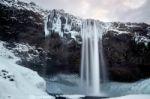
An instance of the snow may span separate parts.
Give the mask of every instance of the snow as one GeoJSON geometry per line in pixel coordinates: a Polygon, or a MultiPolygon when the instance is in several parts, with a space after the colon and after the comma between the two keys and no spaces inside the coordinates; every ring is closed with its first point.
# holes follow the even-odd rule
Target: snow
{"type": "MultiPolygon", "coordinates": [[[[146,95],[141,94],[137,95],[129,95],[118,97],[106,98],[107,99],[150,99],[150,95],[146,95]]],[[[64,97],[68,99],[81,99],[85,97],[84,95],[61,95],[61,97],[64,97]]],[[[91,99],[92,99],[92,98],[91,97],[91,99]]]]}
{"type": "Polygon", "coordinates": [[[0,3],[6,5],[4,6],[13,7],[17,9],[23,9],[35,12],[39,13],[44,16],[45,14],[46,16],[47,12],[43,10],[40,6],[36,5],[34,5],[28,2],[24,2],[24,0],[22,3],[22,0],[11,0],[13,1],[9,0],[0,0],[0,3]]]}
{"type": "Polygon", "coordinates": [[[21,43],[23,44],[19,43],[14,43],[14,47],[8,48],[10,47],[7,48],[3,46],[9,45],[8,44],[8,43],[1,41],[0,42],[0,56],[6,57],[14,60],[15,61],[21,61],[20,57],[21,58],[25,58],[27,59],[25,60],[29,61],[35,58],[38,58],[40,53],[36,50],[35,46],[30,46],[29,44],[21,43]],[[34,51],[34,53],[27,54],[27,55],[28,56],[24,57],[24,55],[20,53],[29,53],[29,51],[34,51]]]}
{"type": "Polygon", "coordinates": [[[55,16],[54,13],[49,13],[51,14],[47,16],[45,22],[45,27],[44,25],[45,31],[45,36],[46,36],[50,35],[50,31],[51,33],[52,31],[59,34],[62,38],[63,36],[63,34],[61,30],[61,23],[62,25],[60,18],[60,16],[57,12],[56,16],[58,17],[53,17],[55,16]],[[48,27],[47,25],[49,21],[50,22],[52,23],[52,26],[48,27]],[[49,18],[54,18],[52,20],[49,18]]]}
{"type": "Polygon", "coordinates": [[[15,48],[12,49],[15,50],[16,50],[20,52],[28,52],[30,50],[35,50],[35,47],[33,45],[32,47],[28,45],[30,44],[27,44],[15,43],[15,48]]]}
{"type": "Polygon", "coordinates": [[[65,18],[66,22],[64,26],[64,30],[71,30],[71,25],[68,24],[68,18],[65,18]]]}
{"type": "Polygon", "coordinates": [[[137,33],[135,33],[134,38],[134,39],[137,44],[144,43],[144,44],[147,48],[149,41],[150,43],[150,39],[145,36],[140,35],[137,33]]]}
{"type": "Polygon", "coordinates": [[[60,36],[63,37],[63,33],[61,31],[61,22],[59,14],[58,17],[53,19],[53,23],[52,27],[53,25],[52,30],[55,31],[57,34],[58,32],[60,36]]]}
{"type": "Polygon", "coordinates": [[[45,29],[45,36],[47,36],[53,32],[57,33],[61,36],[59,37],[63,37],[65,33],[66,34],[70,34],[71,36],[71,38],[76,39],[76,36],[80,35],[80,31],[77,31],[73,28],[77,27],[75,28],[81,28],[82,23],[82,19],[80,18],[75,17],[69,14],[64,12],[65,11],[59,10],[55,10],[55,9],[51,11],[47,17],[47,19],[45,21],[45,27],[44,25],[45,29]],[[65,23],[61,20],[62,16],[64,18],[65,22],[65,23]],[[47,23],[49,23],[52,25],[47,26],[47,23]]]}
{"type": "Polygon", "coordinates": [[[76,39],[76,37],[80,34],[78,32],[74,31],[70,31],[71,35],[71,39],[72,37],[75,41],[76,39]]]}
{"type": "Polygon", "coordinates": [[[150,79],[146,79],[144,80],[139,81],[132,83],[124,83],[114,82],[110,82],[105,86],[105,90],[108,91],[106,92],[110,94],[110,96],[122,96],[130,94],[150,94],[150,88],[149,83],[150,85],[150,79]]]}
{"type": "MultiPolygon", "coordinates": [[[[115,27],[114,27],[112,23],[107,23],[107,26],[106,26],[110,32],[111,31],[117,32],[116,35],[125,34],[129,34],[130,32],[122,30],[119,30],[119,26],[115,27]]],[[[128,27],[126,24],[125,25],[128,27]]],[[[118,24],[120,24],[119,22],[118,24]]]]}
{"type": "Polygon", "coordinates": [[[73,94],[75,95],[61,95],[61,97],[66,97],[68,99],[80,99],[86,96],[82,95],[77,95],[73,94]]]}
{"type": "Polygon", "coordinates": [[[14,61],[18,61],[20,59],[14,55],[12,51],[5,48],[4,45],[7,43],[0,41],[0,57],[13,59],[14,61]]]}
{"type": "Polygon", "coordinates": [[[4,45],[5,44],[4,42],[0,42],[0,99],[43,99],[44,96],[44,99],[55,99],[51,96],[50,96],[45,92],[46,88],[46,82],[37,74],[38,73],[29,69],[16,64],[16,62],[19,58],[14,55],[12,51],[5,48],[4,45]],[[11,57],[13,58],[8,58],[11,57]]]}
{"type": "Polygon", "coordinates": [[[117,32],[117,35],[122,34],[129,34],[131,32],[124,31],[120,31],[116,29],[109,29],[112,31],[117,32]]]}
{"type": "Polygon", "coordinates": [[[140,26],[134,23],[128,23],[130,24],[126,23],[125,26],[129,28],[131,28],[135,27],[140,28],[140,26]]]}
{"type": "Polygon", "coordinates": [[[108,99],[150,99],[150,95],[144,95],[140,94],[142,95],[138,94],[140,95],[129,95],[120,97],[110,98],[108,99]]]}

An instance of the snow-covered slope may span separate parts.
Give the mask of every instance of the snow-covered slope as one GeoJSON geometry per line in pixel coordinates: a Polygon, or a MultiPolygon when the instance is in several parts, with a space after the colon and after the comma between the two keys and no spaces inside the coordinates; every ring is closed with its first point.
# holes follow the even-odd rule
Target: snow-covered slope
{"type": "MultiPolygon", "coordinates": [[[[23,43],[10,43],[2,41],[0,41],[0,49],[1,47],[0,52],[0,56],[1,56],[12,59],[18,63],[18,64],[31,62],[32,60],[32,63],[36,63],[41,62],[41,64],[42,66],[42,62],[44,64],[43,62],[44,62],[46,61],[42,61],[41,57],[42,57],[43,54],[46,54],[45,50],[44,52],[42,48],[37,48],[34,46],[30,46],[29,44],[23,43]]],[[[47,58],[43,56],[45,59],[47,58]]],[[[27,65],[26,67],[28,67],[27,65]]]]}
{"type": "Polygon", "coordinates": [[[16,61],[20,59],[19,58],[15,56],[12,51],[7,49],[4,47],[4,43],[6,42],[0,42],[0,99],[34,99],[32,98],[44,99],[41,97],[46,97],[46,99],[52,99],[54,98],[50,96],[45,92],[46,90],[46,84],[44,80],[37,74],[37,72],[31,70],[16,64],[16,61]]]}

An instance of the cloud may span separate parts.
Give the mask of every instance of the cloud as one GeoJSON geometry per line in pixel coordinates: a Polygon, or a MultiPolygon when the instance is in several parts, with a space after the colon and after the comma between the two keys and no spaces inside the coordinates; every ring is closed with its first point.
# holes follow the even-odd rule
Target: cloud
{"type": "MultiPolygon", "coordinates": [[[[85,18],[91,18],[98,19],[102,21],[114,21],[131,22],[143,22],[150,23],[150,17],[149,19],[150,13],[150,8],[149,3],[150,5],[150,0],[31,0],[35,2],[44,8],[49,9],[63,9],[67,12],[72,14],[78,16],[85,18]]],[[[26,1],[28,0],[23,0],[26,1]]]]}
{"type": "Polygon", "coordinates": [[[128,7],[133,9],[138,8],[144,5],[146,1],[147,0],[123,0],[123,4],[128,7]]]}

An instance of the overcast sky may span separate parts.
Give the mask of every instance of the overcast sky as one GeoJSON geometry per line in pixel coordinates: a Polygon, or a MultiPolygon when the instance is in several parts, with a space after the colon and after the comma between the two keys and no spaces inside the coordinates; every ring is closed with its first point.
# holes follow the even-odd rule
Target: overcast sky
{"type": "MultiPolygon", "coordinates": [[[[49,9],[63,9],[66,11],[64,12],[70,13],[77,16],[85,18],[91,18],[98,19],[102,21],[112,21],[135,22],[143,22],[150,23],[150,0],[30,0],[30,1],[34,1],[37,4],[44,8],[49,9]]],[[[29,0],[23,0],[25,1],[29,1],[29,0]]]]}

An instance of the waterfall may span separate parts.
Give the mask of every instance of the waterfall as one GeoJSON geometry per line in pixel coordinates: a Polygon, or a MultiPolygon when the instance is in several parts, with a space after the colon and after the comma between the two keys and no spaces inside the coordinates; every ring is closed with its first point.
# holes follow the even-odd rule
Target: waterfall
{"type": "Polygon", "coordinates": [[[102,39],[102,35],[104,31],[104,29],[100,23],[101,22],[99,22],[92,20],[85,20],[83,23],[81,31],[82,41],[82,48],[81,65],[81,84],[84,91],[86,93],[84,94],[96,96],[102,94],[101,88],[101,84],[106,78],[105,65],[103,52],[102,39]]]}
{"type": "Polygon", "coordinates": [[[44,27],[45,37],[49,35],[49,31],[47,26],[48,20],[48,15],[44,21],[44,27]]]}

